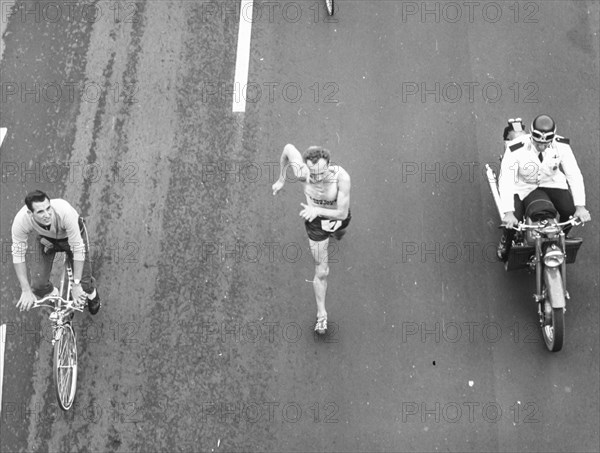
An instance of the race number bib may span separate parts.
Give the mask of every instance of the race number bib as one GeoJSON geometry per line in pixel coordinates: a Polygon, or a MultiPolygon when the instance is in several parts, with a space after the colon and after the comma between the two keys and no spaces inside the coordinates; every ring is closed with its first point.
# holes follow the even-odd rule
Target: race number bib
{"type": "Polygon", "coordinates": [[[323,231],[329,232],[333,232],[340,228],[342,224],[342,221],[338,220],[321,220],[321,227],[323,231]]]}

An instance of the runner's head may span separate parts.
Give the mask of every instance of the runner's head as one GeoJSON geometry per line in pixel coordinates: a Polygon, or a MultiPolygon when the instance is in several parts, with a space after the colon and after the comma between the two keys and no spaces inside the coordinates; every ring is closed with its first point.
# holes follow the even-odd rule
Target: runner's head
{"type": "Polygon", "coordinates": [[[309,161],[316,165],[319,159],[325,159],[328,164],[330,160],[330,151],[320,146],[311,146],[304,151],[303,159],[306,164],[309,161]]]}
{"type": "Polygon", "coordinates": [[[310,175],[310,182],[317,183],[325,179],[328,171],[330,159],[330,152],[325,148],[318,146],[311,146],[303,153],[303,159],[309,169],[310,175]]]}

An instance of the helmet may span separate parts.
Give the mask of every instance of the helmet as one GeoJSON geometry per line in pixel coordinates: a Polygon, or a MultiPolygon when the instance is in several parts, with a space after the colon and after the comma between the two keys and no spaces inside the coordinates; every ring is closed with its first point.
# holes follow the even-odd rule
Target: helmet
{"type": "Polygon", "coordinates": [[[549,143],[553,141],[555,137],[556,126],[554,120],[548,115],[543,114],[538,116],[531,122],[531,134],[534,141],[541,143],[549,143]]]}

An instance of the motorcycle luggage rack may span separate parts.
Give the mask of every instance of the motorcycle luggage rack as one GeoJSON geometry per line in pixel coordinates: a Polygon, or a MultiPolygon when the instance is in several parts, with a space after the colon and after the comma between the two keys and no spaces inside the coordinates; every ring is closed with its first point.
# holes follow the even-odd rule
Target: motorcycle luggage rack
{"type": "MultiPolygon", "coordinates": [[[[530,269],[530,264],[535,255],[535,246],[529,246],[521,244],[514,244],[509,251],[507,262],[505,264],[506,271],[513,271],[523,269],[530,269]]],[[[571,264],[575,262],[578,251],[582,244],[583,240],[582,238],[570,238],[566,240],[566,263],[571,264]]]]}
{"type": "Polygon", "coordinates": [[[511,248],[508,255],[508,258],[505,264],[506,271],[513,271],[523,269],[529,269],[531,260],[535,257],[535,247],[533,246],[518,245],[514,244],[511,248]]]}
{"type": "Polygon", "coordinates": [[[582,238],[570,238],[565,240],[566,252],[566,263],[571,264],[575,262],[578,251],[582,244],[583,240],[582,238]]]}

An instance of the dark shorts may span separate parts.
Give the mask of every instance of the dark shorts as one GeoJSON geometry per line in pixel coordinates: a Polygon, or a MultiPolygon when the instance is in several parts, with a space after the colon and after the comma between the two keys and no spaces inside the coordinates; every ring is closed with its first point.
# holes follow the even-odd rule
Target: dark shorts
{"type": "Polygon", "coordinates": [[[322,221],[331,226],[325,229],[335,228],[335,222],[339,222],[338,221],[327,219],[323,217],[317,217],[311,222],[305,222],[306,231],[310,239],[317,242],[323,241],[332,236],[338,235],[341,232],[348,226],[351,220],[351,214],[348,210],[348,215],[346,219],[342,221],[340,226],[333,231],[328,231],[323,228],[322,221]]]}

